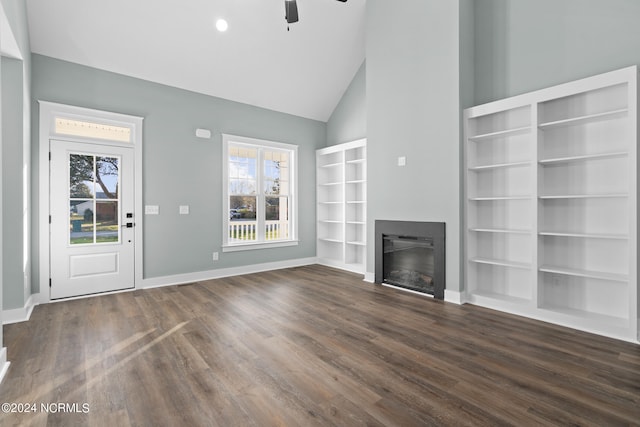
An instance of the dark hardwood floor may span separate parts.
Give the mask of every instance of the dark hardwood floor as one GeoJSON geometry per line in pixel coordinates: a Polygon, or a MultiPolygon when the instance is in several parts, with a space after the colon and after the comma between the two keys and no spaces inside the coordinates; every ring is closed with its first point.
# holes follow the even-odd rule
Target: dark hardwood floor
{"type": "Polygon", "coordinates": [[[99,426],[297,426],[530,425],[640,425],[640,346],[468,305],[460,306],[362,282],[359,276],[317,265],[37,306],[29,322],[5,326],[5,343],[12,364],[0,388],[0,402],[36,403],[38,412],[0,414],[0,425],[99,426]],[[41,403],[78,403],[65,409],[73,410],[41,412],[41,403]]]}

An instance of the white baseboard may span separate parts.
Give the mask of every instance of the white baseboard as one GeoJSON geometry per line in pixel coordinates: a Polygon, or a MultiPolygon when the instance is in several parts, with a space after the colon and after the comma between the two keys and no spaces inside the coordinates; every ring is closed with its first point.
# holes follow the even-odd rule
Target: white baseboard
{"type": "Polygon", "coordinates": [[[465,303],[464,293],[462,292],[445,289],[445,296],[444,300],[447,302],[454,303],[460,305],[465,303]]]}
{"type": "Polygon", "coordinates": [[[40,294],[31,294],[25,303],[24,307],[15,309],[3,310],[2,315],[2,323],[5,324],[20,323],[18,322],[28,321],[35,306],[41,303],[40,298],[40,294]]]}
{"type": "Polygon", "coordinates": [[[143,279],[142,289],[161,287],[193,282],[208,280],[274,270],[317,264],[317,258],[313,257],[311,258],[304,258],[275,262],[211,270],[206,271],[143,279]]]}
{"type": "Polygon", "coordinates": [[[375,274],[370,272],[365,272],[364,279],[362,279],[366,282],[373,283],[375,282],[375,274]]]}
{"type": "Polygon", "coordinates": [[[6,347],[4,347],[0,349],[0,383],[1,383],[7,372],[10,364],[11,363],[7,361],[7,352],[6,347]]]}

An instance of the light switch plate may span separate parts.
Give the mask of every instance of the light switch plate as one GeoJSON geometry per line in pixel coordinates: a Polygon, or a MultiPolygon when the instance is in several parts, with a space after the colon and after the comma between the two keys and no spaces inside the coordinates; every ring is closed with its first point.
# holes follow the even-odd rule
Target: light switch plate
{"type": "Polygon", "coordinates": [[[397,158],[397,165],[400,166],[405,166],[406,164],[406,158],[405,156],[401,156],[397,158]]]}
{"type": "Polygon", "coordinates": [[[189,213],[189,206],[187,205],[183,205],[179,206],[179,214],[182,215],[188,215],[189,213]]]}
{"type": "Polygon", "coordinates": [[[157,205],[145,205],[145,215],[159,215],[159,206],[157,205]]]}

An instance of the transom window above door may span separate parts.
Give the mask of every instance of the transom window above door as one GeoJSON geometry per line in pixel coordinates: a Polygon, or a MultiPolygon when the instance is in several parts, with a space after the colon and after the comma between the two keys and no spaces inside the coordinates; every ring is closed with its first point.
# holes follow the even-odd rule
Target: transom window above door
{"type": "Polygon", "coordinates": [[[102,123],[97,123],[81,120],[77,120],[61,117],[55,117],[55,127],[54,132],[59,135],[66,135],[78,137],[83,137],[122,142],[132,142],[132,133],[130,127],[113,125],[102,123]]]}

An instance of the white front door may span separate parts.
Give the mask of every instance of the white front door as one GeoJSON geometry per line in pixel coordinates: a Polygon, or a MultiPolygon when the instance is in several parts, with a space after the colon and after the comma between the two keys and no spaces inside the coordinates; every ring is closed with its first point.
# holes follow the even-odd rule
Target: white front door
{"type": "Polygon", "coordinates": [[[135,223],[134,200],[134,149],[118,146],[50,140],[51,159],[50,166],[50,261],[51,282],[50,299],[57,299],[125,289],[134,287],[134,228],[135,223]]]}

